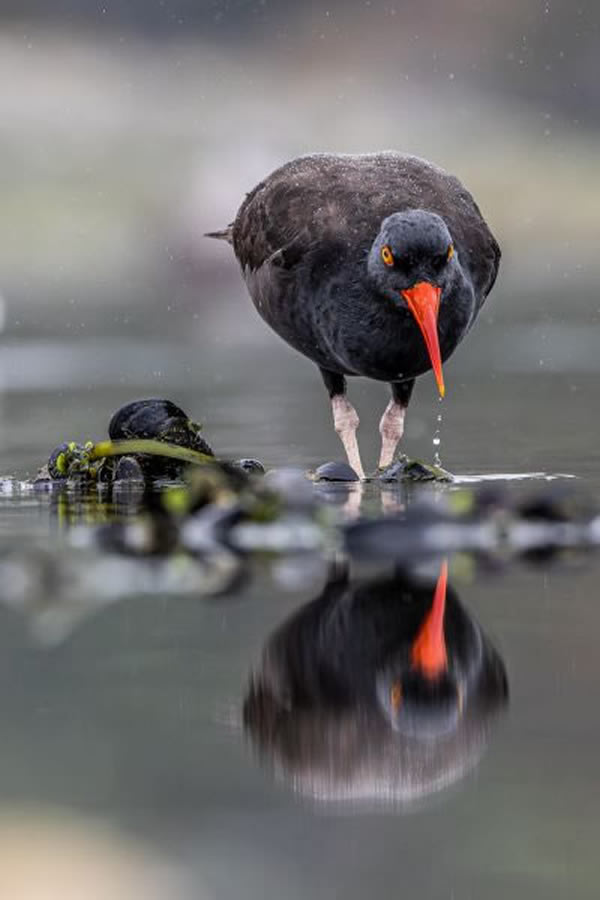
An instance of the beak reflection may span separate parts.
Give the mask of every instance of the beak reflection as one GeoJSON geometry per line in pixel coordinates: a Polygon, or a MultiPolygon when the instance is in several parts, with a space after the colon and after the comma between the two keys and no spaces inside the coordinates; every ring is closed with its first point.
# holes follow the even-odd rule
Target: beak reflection
{"type": "Polygon", "coordinates": [[[449,584],[446,563],[435,581],[425,581],[404,570],[378,578],[350,580],[347,572],[331,577],[321,594],[290,617],[267,641],[259,667],[251,678],[244,705],[244,726],[264,763],[301,793],[323,801],[357,801],[405,804],[435,792],[459,779],[478,762],[486,746],[495,716],[508,702],[507,676],[502,660],[473,616],[461,603],[449,584]]]}

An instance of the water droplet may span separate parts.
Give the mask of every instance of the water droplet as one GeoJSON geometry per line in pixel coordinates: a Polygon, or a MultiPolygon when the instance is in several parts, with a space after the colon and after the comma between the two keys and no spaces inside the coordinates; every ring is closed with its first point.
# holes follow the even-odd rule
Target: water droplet
{"type": "MultiPolygon", "coordinates": [[[[442,412],[440,411],[437,416],[437,425],[432,442],[434,447],[434,465],[440,467],[442,466],[440,452],[441,440],[442,412]]],[[[440,403],[444,402],[440,396],[440,403]]]]}

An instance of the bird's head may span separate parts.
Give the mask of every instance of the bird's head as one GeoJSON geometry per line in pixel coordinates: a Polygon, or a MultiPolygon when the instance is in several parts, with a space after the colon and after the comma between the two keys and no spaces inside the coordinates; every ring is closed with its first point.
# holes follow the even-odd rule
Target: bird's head
{"type": "Polygon", "coordinates": [[[463,712],[465,688],[463,677],[448,658],[444,623],[447,585],[447,563],[443,563],[431,604],[424,616],[412,640],[408,654],[397,660],[393,667],[380,673],[377,683],[377,694],[385,715],[393,728],[406,736],[434,738],[454,730],[457,726],[463,712]]]}
{"type": "Polygon", "coordinates": [[[444,220],[436,214],[422,210],[412,210],[394,214],[385,219],[369,253],[368,262],[369,275],[378,292],[396,304],[409,309],[421,330],[429,355],[440,394],[445,392],[437,327],[437,322],[440,300],[457,264],[457,258],[451,234],[444,220]]]}

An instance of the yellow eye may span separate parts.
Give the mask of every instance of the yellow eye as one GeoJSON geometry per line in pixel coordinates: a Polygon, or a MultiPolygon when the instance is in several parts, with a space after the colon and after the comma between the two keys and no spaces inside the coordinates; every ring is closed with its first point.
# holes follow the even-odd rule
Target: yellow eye
{"type": "Polygon", "coordinates": [[[390,702],[393,710],[396,711],[402,706],[403,696],[402,686],[399,682],[395,682],[392,687],[390,693],[390,702]]]}
{"type": "Polygon", "coordinates": [[[450,244],[447,251],[447,259],[449,262],[452,258],[454,254],[454,248],[453,244],[450,244]]]}
{"type": "Polygon", "coordinates": [[[381,256],[384,263],[388,266],[392,266],[394,263],[394,257],[390,248],[388,245],[384,245],[381,251],[381,256]]]}

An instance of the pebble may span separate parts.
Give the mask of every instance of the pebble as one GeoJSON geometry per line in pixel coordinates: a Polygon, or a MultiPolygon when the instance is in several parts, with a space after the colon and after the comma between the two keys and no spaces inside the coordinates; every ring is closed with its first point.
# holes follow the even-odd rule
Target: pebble
{"type": "Polygon", "coordinates": [[[248,474],[265,474],[265,467],[259,460],[251,458],[244,458],[233,462],[234,466],[241,469],[248,474]]]}
{"type": "Polygon", "coordinates": [[[358,482],[359,478],[357,474],[351,466],[345,462],[328,462],[318,467],[315,473],[315,478],[318,481],[333,482],[358,482]]]}

